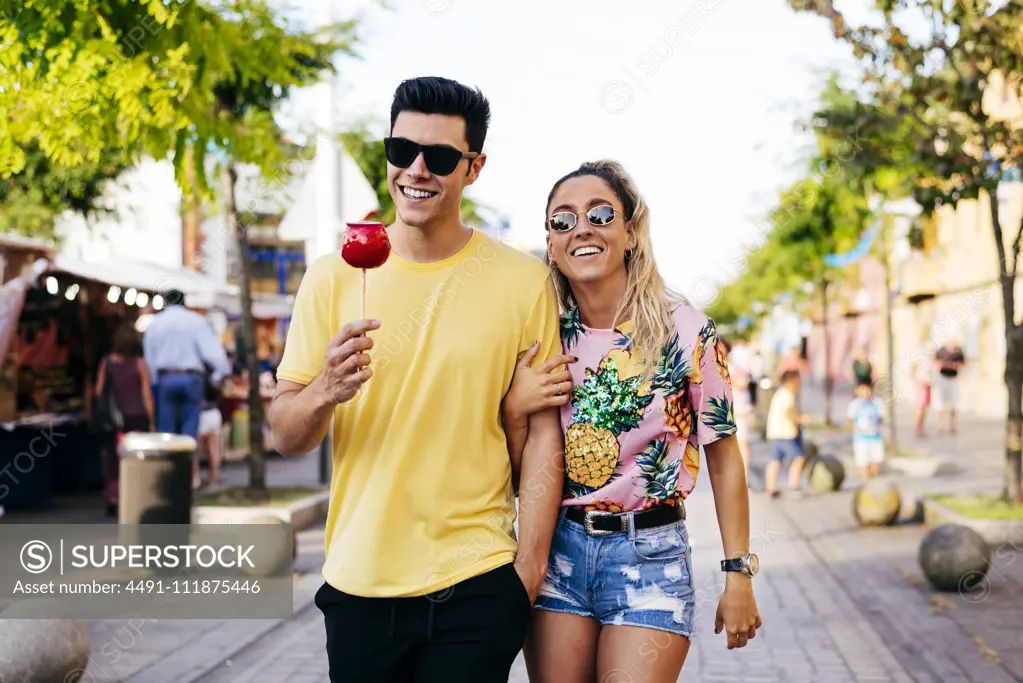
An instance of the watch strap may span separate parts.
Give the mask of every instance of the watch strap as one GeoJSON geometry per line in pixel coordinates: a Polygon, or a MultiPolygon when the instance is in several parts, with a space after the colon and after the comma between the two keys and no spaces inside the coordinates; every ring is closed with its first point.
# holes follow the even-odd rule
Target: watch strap
{"type": "Polygon", "coordinates": [[[742,557],[739,558],[727,559],[721,561],[721,568],[723,572],[739,572],[746,573],[745,564],[742,557]]]}

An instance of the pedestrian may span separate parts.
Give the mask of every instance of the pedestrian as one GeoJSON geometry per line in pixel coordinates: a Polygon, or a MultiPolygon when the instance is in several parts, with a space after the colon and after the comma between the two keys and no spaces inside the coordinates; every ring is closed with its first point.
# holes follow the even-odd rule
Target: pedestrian
{"type": "Polygon", "coordinates": [[[751,456],[751,436],[755,415],[755,410],[752,402],[750,389],[752,383],[748,374],[742,370],[731,372],[733,378],[734,413],[737,430],[736,435],[741,455],[743,459],[744,469],[748,482],[748,473],[751,456]]]}
{"type": "Polygon", "coordinates": [[[363,276],[337,253],[320,258],[308,268],[298,291],[269,417],[276,451],[291,458],[319,448],[334,417],[332,479],[326,533],[325,581],[314,600],[324,616],[331,682],[357,683],[400,681],[485,683],[505,681],[524,640],[531,607],[544,578],[561,488],[547,484],[561,471],[563,442],[555,407],[534,415],[528,421],[528,447],[513,471],[501,418],[501,404],[520,356],[537,343],[538,363],[559,355],[557,293],[545,263],[460,222],[463,191],[478,179],[487,159],[483,150],[491,109],[483,93],[446,78],[404,80],[396,90],[391,109],[391,134],[385,141],[387,180],[398,217],[386,230],[392,250],[384,265],[368,272],[367,320],[359,319],[363,276]],[[520,475],[517,535],[513,484],[520,475]]]}
{"type": "MultiPolygon", "coordinates": [[[[220,403],[222,399],[221,390],[218,384],[214,381],[212,373],[208,372],[204,378],[204,400],[198,426],[198,438],[199,446],[206,451],[209,459],[209,476],[206,486],[217,486],[219,482],[220,463],[222,455],[220,445],[223,420],[220,403]]],[[[201,483],[195,482],[198,488],[202,488],[201,483]]],[[[225,382],[227,378],[221,378],[221,383],[225,382]]]]}
{"type": "Polygon", "coordinates": [[[913,365],[913,372],[916,389],[916,400],[915,433],[918,438],[922,438],[925,434],[925,423],[927,414],[931,401],[933,377],[933,367],[927,358],[920,358],[913,365]]]}
{"type": "Polygon", "coordinates": [[[764,362],[759,348],[754,348],[750,358],[750,381],[749,388],[751,401],[756,409],[757,406],[757,392],[760,383],[764,376],[764,362]]]}
{"type": "Polygon", "coordinates": [[[113,421],[107,426],[110,436],[103,448],[101,465],[108,515],[116,515],[119,499],[119,460],[117,450],[120,442],[125,434],[136,431],[151,432],[155,423],[155,416],[149,371],[143,358],[139,336],[132,324],[127,322],[119,327],[114,335],[111,352],[100,361],[94,386],[95,405],[101,405],[106,399],[111,402],[104,407],[104,414],[113,421]]]}
{"type": "Polygon", "coordinates": [[[566,451],[563,500],[545,581],[539,595],[525,652],[530,678],[534,683],[609,680],[625,669],[638,681],[675,682],[689,652],[696,598],[686,520],[686,499],[693,491],[700,466],[699,447],[704,447],[726,556],[721,568],[728,573],[717,614],[716,632],[727,631],[727,648],[744,647],[762,625],[751,584],[759,562],[749,551],[748,495],[732,410],[732,395],[726,351],[711,319],[666,289],[653,257],[648,206],[623,168],[616,162],[600,161],[584,164],[555,183],[547,202],[547,259],[555,275],[563,311],[560,327],[564,352],[574,358],[567,373],[525,359],[518,366],[503,408],[513,459],[526,442],[520,426],[535,412],[559,404],[566,451]],[[657,657],[635,657],[649,647],[657,632],[657,657]]]}
{"type": "Polygon", "coordinates": [[[933,397],[938,416],[939,426],[944,414],[948,415],[949,432],[954,436],[957,432],[958,375],[965,363],[964,353],[957,343],[951,338],[935,353],[935,367],[938,373],[934,380],[934,392],[933,397]]]}
{"type": "Polygon", "coordinates": [[[809,416],[800,415],[797,408],[800,388],[800,374],[794,370],[787,370],[781,375],[780,384],[771,401],[768,414],[766,436],[771,446],[771,458],[765,470],[765,484],[768,495],[773,499],[780,496],[778,485],[781,466],[787,459],[789,463],[788,478],[789,493],[794,497],[800,497],[800,479],[804,463],[804,457],[802,443],[800,438],[801,426],[809,422],[809,416]]]}
{"type": "MultiPolygon", "coordinates": [[[[198,439],[200,416],[203,410],[206,373],[210,373],[212,381],[216,384],[231,371],[224,348],[208,321],[201,315],[184,307],[184,293],[173,289],[164,294],[165,308],[153,317],[143,336],[144,357],[151,375],[157,383],[156,427],[159,432],[186,435],[198,439]]],[[[199,461],[196,453],[193,457],[193,486],[199,486],[199,461]]]]}
{"type": "Polygon", "coordinates": [[[884,459],[884,443],[881,431],[883,406],[877,399],[873,398],[871,385],[866,382],[859,382],[855,389],[855,396],[849,405],[847,413],[852,439],[854,458],[857,467],[861,472],[862,479],[866,481],[878,475],[880,466],[884,459]]]}
{"type": "Polygon", "coordinates": [[[865,383],[871,385],[873,380],[872,374],[873,368],[866,349],[861,349],[852,363],[852,376],[855,386],[865,383]]]}

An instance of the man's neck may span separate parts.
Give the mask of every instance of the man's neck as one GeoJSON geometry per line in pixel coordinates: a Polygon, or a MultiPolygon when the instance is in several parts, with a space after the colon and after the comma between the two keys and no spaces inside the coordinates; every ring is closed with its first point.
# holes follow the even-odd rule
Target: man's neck
{"type": "Polygon", "coordinates": [[[614,317],[624,296],[627,283],[627,277],[623,272],[620,277],[597,283],[580,283],[572,286],[572,293],[578,305],[581,319],[584,324],[595,329],[611,329],[615,323],[614,317]]]}
{"type": "Polygon", "coordinates": [[[457,253],[469,243],[473,230],[462,225],[457,216],[450,220],[429,226],[418,227],[410,226],[398,219],[387,229],[393,252],[405,260],[417,263],[431,263],[443,260],[457,253]]]}

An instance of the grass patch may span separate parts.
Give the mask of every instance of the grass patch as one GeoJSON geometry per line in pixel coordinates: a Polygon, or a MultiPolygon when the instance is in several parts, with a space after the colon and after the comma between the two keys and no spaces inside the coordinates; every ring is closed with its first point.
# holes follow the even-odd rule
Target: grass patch
{"type": "Polygon", "coordinates": [[[974,519],[1004,521],[1023,521],[1023,507],[1015,507],[1006,502],[998,494],[938,494],[927,496],[936,502],[966,517],[974,519]]]}
{"type": "Polygon", "coordinates": [[[271,507],[275,508],[284,507],[301,499],[309,496],[324,492],[325,489],[310,487],[268,487],[269,501],[252,501],[247,494],[247,488],[238,486],[215,492],[205,492],[194,496],[193,503],[196,506],[251,507],[271,507]]]}
{"type": "Polygon", "coordinates": [[[896,454],[891,457],[908,458],[929,458],[934,457],[932,453],[927,451],[907,448],[900,448],[896,454]]]}

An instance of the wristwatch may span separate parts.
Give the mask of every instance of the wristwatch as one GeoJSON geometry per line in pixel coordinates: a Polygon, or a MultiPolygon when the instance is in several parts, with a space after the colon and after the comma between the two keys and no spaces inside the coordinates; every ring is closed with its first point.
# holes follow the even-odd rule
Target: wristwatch
{"type": "Polygon", "coordinates": [[[722,560],[721,565],[722,572],[740,572],[751,578],[759,571],[759,561],[756,554],[748,553],[738,558],[722,560]]]}

